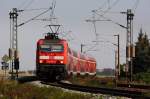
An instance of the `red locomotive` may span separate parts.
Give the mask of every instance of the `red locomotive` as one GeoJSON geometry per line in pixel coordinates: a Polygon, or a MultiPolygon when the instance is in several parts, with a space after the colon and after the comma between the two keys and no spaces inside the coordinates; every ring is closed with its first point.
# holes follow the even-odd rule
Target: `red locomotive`
{"type": "Polygon", "coordinates": [[[58,34],[54,33],[47,33],[47,34],[44,39],[42,39],[38,40],[37,44],[36,59],[36,71],[37,77],[41,80],[61,80],[66,78],[67,76],[72,75],[78,74],[81,75],[87,75],[85,74],[91,75],[95,75],[96,73],[96,60],[93,58],[81,53],[78,53],[70,49],[66,40],[58,38],[58,34]]]}

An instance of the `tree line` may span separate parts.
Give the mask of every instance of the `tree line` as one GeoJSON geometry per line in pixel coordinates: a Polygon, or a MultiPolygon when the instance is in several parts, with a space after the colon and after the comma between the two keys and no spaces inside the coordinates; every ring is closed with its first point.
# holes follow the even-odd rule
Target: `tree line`
{"type": "MultiPolygon", "coordinates": [[[[142,29],[141,28],[137,39],[137,40],[135,44],[135,57],[133,57],[133,66],[132,71],[133,69],[133,74],[132,76],[134,81],[142,81],[142,82],[150,84],[150,39],[148,37],[147,33],[143,33],[142,29]]],[[[128,76],[128,78],[131,76],[127,75],[126,75],[125,68],[126,64],[122,64],[120,65],[121,69],[121,73],[120,77],[123,79],[127,77],[126,76],[128,76]]]]}
{"type": "Polygon", "coordinates": [[[133,60],[133,74],[135,74],[143,72],[149,72],[150,74],[150,41],[149,43],[150,39],[148,39],[148,35],[145,33],[143,33],[142,29],[140,29],[139,36],[138,35],[138,40],[135,45],[135,58],[133,60]]]}

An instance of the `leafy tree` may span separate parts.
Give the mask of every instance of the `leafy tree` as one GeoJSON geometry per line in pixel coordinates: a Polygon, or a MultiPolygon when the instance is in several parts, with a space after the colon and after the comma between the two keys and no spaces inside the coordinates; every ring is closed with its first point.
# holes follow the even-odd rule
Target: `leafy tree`
{"type": "Polygon", "coordinates": [[[120,77],[122,77],[122,78],[126,76],[125,71],[125,65],[127,64],[120,64],[120,77]]]}

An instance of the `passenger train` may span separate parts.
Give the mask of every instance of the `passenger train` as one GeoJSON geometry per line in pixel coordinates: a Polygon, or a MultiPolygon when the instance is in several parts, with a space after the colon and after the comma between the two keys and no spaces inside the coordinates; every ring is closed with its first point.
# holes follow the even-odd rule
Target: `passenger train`
{"type": "Polygon", "coordinates": [[[43,39],[39,39],[37,42],[36,59],[36,73],[37,77],[41,80],[49,81],[54,80],[63,80],[67,78],[68,76],[73,75],[96,75],[96,60],[93,58],[82,53],[78,52],[75,51],[70,48],[68,43],[67,40],[59,38],[57,33],[47,33],[43,39]]]}

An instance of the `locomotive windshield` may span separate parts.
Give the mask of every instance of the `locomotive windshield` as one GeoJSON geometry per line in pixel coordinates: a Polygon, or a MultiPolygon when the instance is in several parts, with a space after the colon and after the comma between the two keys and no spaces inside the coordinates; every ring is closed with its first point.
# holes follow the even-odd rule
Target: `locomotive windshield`
{"type": "Polygon", "coordinates": [[[51,45],[46,44],[48,45],[44,44],[46,45],[40,45],[40,50],[46,52],[63,52],[64,50],[64,49],[63,45],[59,44],[54,44],[56,45],[50,44],[51,45]]]}

